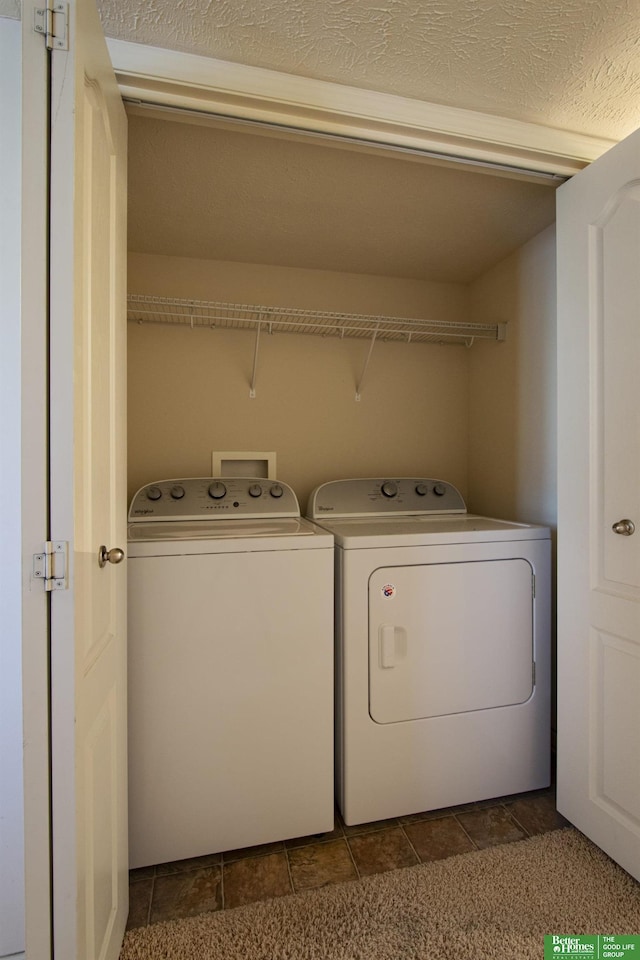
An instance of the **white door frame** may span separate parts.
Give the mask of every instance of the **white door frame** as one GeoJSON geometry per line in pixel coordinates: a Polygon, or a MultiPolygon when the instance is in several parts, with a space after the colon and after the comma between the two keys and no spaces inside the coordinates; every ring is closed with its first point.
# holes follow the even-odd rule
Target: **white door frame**
{"type": "Polygon", "coordinates": [[[0,520],[3,548],[0,558],[0,611],[3,633],[0,653],[0,956],[24,956],[24,825],[22,777],[23,766],[22,753],[21,634],[22,611],[20,566],[14,560],[21,555],[22,535],[20,513],[16,508],[21,503],[21,477],[16,465],[21,455],[20,408],[15,402],[21,387],[20,248],[15,238],[20,237],[21,129],[21,23],[16,20],[0,17],[0,88],[10,94],[0,98],[0,128],[3,132],[0,153],[0,208],[3,212],[4,228],[0,233],[0,301],[2,305],[2,322],[0,326],[0,406],[4,414],[0,419],[0,520]]]}
{"type": "Polygon", "coordinates": [[[20,442],[2,453],[11,458],[13,474],[8,474],[14,496],[9,502],[2,497],[2,512],[12,515],[13,536],[9,553],[22,561],[13,563],[18,591],[14,591],[11,622],[21,651],[22,685],[15,677],[16,695],[22,702],[22,766],[24,799],[24,863],[15,867],[24,870],[25,951],[30,960],[51,960],[51,901],[50,868],[48,666],[48,599],[41,581],[33,579],[33,555],[41,551],[48,536],[48,335],[47,331],[48,115],[48,58],[43,39],[32,31],[34,0],[22,0],[21,63],[14,63],[13,87],[3,87],[20,100],[21,136],[11,139],[10,150],[17,151],[20,172],[10,185],[19,199],[19,218],[11,234],[19,284],[2,326],[2,349],[10,345],[13,370],[11,402],[3,404],[3,413],[20,442]]]}
{"type": "Polygon", "coordinates": [[[23,0],[23,75],[22,292],[23,346],[22,351],[22,423],[23,623],[23,641],[25,832],[26,926],[26,953],[30,960],[51,957],[50,919],[51,915],[49,794],[48,627],[48,600],[39,581],[33,582],[31,556],[48,536],[48,289],[47,278],[48,168],[48,57],[41,37],[32,31],[34,1],[23,0]]]}

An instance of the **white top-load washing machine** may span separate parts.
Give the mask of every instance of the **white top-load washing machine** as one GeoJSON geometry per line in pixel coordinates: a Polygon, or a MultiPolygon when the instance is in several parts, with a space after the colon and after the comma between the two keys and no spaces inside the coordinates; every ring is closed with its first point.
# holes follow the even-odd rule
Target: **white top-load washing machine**
{"type": "Polygon", "coordinates": [[[347,479],[323,484],[311,496],[307,515],[334,535],[336,556],[336,783],[338,803],[346,823],[352,825],[542,788],[550,783],[550,534],[547,528],[469,515],[458,489],[440,479],[347,479]]]}
{"type": "Polygon", "coordinates": [[[135,493],[129,512],[129,774],[130,860],[133,868],[331,830],[334,823],[333,772],[333,537],[301,517],[294,491],[282,482],[224,477],[169,480],[149,484],[135,493]]]}

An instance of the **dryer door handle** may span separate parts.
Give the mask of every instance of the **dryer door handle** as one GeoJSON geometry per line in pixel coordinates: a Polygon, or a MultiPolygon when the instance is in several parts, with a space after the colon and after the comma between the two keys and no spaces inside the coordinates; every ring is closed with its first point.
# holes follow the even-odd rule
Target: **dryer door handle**
{"type": "Polygon", "coordinates": [[[380,627],[379,632],[379,659],[381,668],[386,669],[394,667],[396,662],[395,651],[395,626],[385,624],[380,627]]]}

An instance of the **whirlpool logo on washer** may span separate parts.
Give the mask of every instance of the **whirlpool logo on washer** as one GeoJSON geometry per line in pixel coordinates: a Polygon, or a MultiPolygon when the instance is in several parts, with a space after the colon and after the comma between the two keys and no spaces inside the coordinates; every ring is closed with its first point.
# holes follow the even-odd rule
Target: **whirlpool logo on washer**
{"type": "Polygon", "coordinates": [[[396,586],[392,584],[385,584],[381,589],[382,596],[387,599],[395,598],[396,592],[396,586]]]}

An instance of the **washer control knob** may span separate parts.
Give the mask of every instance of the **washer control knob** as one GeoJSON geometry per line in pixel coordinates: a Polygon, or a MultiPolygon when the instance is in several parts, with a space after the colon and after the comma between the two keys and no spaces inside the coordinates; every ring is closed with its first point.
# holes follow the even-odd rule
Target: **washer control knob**
{"type": "Polygon", "coordinates": [[[223,499],[227,492],[226,486],[220,481],[215,481],[209,485],[208,489],[208,493],[211,498],[216,499],[223,499]]]}
{"type": "Polygon", "coordinates": [[[392,498],[396,497],[398,492],[398,488],[396,483],[392,481],[385,481],[381,487],[381,491],[384,496],[388,498],[392,498]]]}
{"type": "Polygon", "coordinates": [[[152,501],[156,501],[162,498],[162,490],[157,486],[150,486],[147,491],[147,498],[152,501]]]}
{"type": "Polygon", "coordinates": [[[271,486],[270,491],[271,496],[277,499],[282,497],[284,492],[283,488],[280,484],[275,484],[271,486]]]}
{"type": "Polygon", "coordinates": [[[445,495],[446,491],[446,487],[443,483],[438,483],[434,486],[433,491],[435,495],[440,497],[445,495]]]}
{"type": "Polygon", "coordinates": [[[415,491],[418,496],[426,496],[428,493],[428,489],[427,485],[423,483],[420,483],[416,485],[415,491]]]}
{"type": "Polygon", "coordinates": [[[179,485],[175,485],[171,487],[170,493],[171,497],[175,500],[182,499],[185,495],[185,490],[183,486],[179,485]]]}
{"type": "Polygon", "coordinates": [[[251,497],[255,498],[260,497],[262,493],[262,487],[258,484],[252,484],[249,488],[248,492],[251,497]]]}

